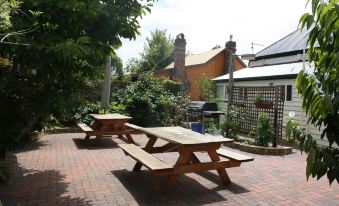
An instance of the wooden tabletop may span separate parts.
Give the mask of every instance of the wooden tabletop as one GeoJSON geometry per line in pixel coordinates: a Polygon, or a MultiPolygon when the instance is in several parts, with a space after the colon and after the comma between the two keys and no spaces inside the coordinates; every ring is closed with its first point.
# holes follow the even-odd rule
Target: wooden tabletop
{"type": "Polygon", "coordinates": [[[112,113],[110,114],[90,114],[90,117],[91,115],[94,119],[101,120],[120,120],[124,119],[125,120],[132,119],[132,117],[127,116],[116,113],[112,113]]]}
{"type": "Polygon", "coordinates": [[[205,135],[180,127],[155,127],[153,128],[142,128],[138,129],[148,134],[149,134],[165,140],[172,143],[186,145],[197,145],[213,143],[222,143],[231,142],[234,140],[218,136],[220,137],[209,135],[205,135]]]}

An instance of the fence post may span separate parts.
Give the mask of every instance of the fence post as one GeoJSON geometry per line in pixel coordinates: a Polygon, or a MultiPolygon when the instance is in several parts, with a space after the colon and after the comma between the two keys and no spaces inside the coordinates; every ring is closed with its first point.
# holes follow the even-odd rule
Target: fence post
{"type": "Polygon", "coordinates": [[[278,121],[278,105],[279,93],[280,95],[279,90],[279,86],[275,86],[275,90],[274,107],[274,123],[273,121],[275,132],[275,136],[273,140],[272,145],[273,147],[277,147],[277,143],[279,134],[278,121]]]}

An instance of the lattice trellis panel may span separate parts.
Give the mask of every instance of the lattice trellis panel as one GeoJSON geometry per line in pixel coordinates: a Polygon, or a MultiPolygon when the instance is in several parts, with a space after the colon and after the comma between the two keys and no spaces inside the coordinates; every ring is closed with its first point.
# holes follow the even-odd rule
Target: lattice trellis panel
{"type": "Polygon", "coordinates": [[[255,131],[255,128],[258,122],[259,112],[266,112],[269,116],[271,118],[273,127],[275,127],[276,131],[276,139],[277,141],[282,139],[283,107],[284,109],[284,86],[282,85],[280,86],[272,86],[250,87],[243,87],[235,86],[233,90],[233,100],[232,104],[236,106],[243,107],[245,111],[243,117],[246,119],[237,118],[233,117],[232,121],[237,124],[237,131],[243,133],[247,134],[251,131],[255,131]],[[261,94],[262,98],[266,103],[264,104],[256,104],[256,98],[257,94],[261,94]]]}

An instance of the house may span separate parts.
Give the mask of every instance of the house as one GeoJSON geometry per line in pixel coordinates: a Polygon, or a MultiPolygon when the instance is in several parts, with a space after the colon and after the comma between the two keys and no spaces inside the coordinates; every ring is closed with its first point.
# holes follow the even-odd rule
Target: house
{"type": "MultiPolygon", "coordinates": [[[[179,34],[176,38],[174,43],[175,47],[174,52],[174,61],[163,69],[154,72],[154,77],[166,77],[181,83],[182,90],[186,90],[190,94],[191,100],[200,100],[200,94],[198,80],[204,78],[208,78],[212,79],[214,78],[228,73],[229,59],[229,55],[236,50],[236,43],[232,41],[226,42],[225,48],[219,48],[198,54],[186,55],[186,41],[183,34],[179,34]]],[[[246,64],[238,57],[236,57],[234,62],[235,70],[239,70],[245,68],[246,64]]]]}
{"type": "MultiPolygon", "coordinates": [[[[302,98],[298,93],[295,86],[295,81],[298,73],[304,68],[308,73],[313,71],[314,66],[309,63],[304,63],[305,56],[303,51],[307,44],[307,41],[310,30],[297,30],[257,53],[254,60],[249,61],[249,67],[235,72],[234,73],[234,86],[261,86],[284,85],[285,89],[283,123],[283,128],[289,120],[289,113],[293,111],[296,116],[292,119],[299,121],[306,130],[308,132],[317,139],[318,143],[324,145],[329,144],[324,140],[319,139],[322,131],[310,124],[307,124],[307,119],[306,115],[302,110],[302,98]]],[[[217,96],[225,100],[224,101],[223,109],[226,110],[227,96],[227,90],[229,75],[228,74],[212,79],[215,80],[217,96]]]]}

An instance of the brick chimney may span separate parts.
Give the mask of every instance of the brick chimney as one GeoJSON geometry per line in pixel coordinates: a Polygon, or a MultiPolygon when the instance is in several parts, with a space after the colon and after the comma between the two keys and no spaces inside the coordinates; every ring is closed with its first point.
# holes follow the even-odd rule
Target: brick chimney
{"type": "Polygon", "coordinates": [[[185,67],[185,57],[186,45],[186,41],[183,33],[177,35],[175,40],[174,47],[174,67],[171,74],[171,79],[181,84],[181,91],[185,92],[189,92],[189,83],[186,72],[185,67]]]}
{"type": "MultiPolygon", "coordinates": [[[[236,42],[232,41],[232,35],[229,42],[228,40],[225,44],[225,59],[224,64],[225,62],[224,66],[225,66],[224,74],[228,74],[230,70],[229,67],[230,56],[231,54],[235,54],[236,52],[236,42]]],[[[234,64],[234,58],[233,60],[233,66],[234,64]]],[[[234,70],[234,67],[233,68],[234,70]]]]}

